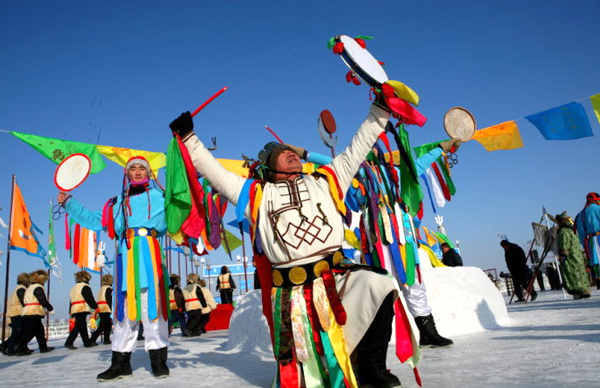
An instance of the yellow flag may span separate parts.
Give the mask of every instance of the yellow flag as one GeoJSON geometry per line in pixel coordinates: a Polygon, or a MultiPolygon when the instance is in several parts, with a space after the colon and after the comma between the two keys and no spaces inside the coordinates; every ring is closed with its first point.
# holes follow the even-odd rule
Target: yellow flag
{"type": "Polygon", "coordinates": [[[596,94],[590,98],[595,114],[599,122],[600,122],[600,94],[596,94]]]}
{"type": "Polygon", "coordinates": [[[518,127],[514,121],[510,121],[476,131],[473,138],[481,144],[487,151],[504,150],[514,149],[523,147],[523,143],[521,137],[518,127]]]}
{"type": "Polygon", "coordinates": [[[124,167],[129,159],[134,156],[142,156],[148,161],[155,177],[158,177],[158,170],[166,165],[166,154],[158,152],[154,152],[139,150],[118,147],[98,145],[95,147],[102,155],[114,162],[124,167]]]}

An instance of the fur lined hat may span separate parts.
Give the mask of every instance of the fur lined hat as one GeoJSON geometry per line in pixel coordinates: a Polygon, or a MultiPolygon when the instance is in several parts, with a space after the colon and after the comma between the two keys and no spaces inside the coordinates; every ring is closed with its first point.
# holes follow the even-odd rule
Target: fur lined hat
{"type": "Polygon", "coordinates": [[[113,276],[109,274],[106,274],[102,276],[101,281],[101,285],[111,286],[113,283],[113,276]]]}
{"type": "Polygon", "coordinates": [[[199,280],[198,284],[202,287],[206,287],[206,283],[203,279],[199,279],[199,280]]]}
{"type": "Polygon", "coordinates": [[[46,270],[40,269],[29,274],[29,279],[30,283],[38,283],[43,285],[48,279],[48,274],[46,270]]]}
{"type": "Polygon", "coordinates": [[[137,155],[130,158],[127,162],[125,167],[125,171],[127,172],[131,166],[137,164],[141,165],[148,171],[149,175],[151,170],[148,160],[142,156],[137,155]]]}
{"type": "Polygon", "coordinates": [[[573,226],[574,223],[571,217],[570,217],[566,211],[563,211],[562,213],[555,216],[548,215],[549,219],[558,225],[570,227],[573,226]]]}
{"type": "Polygon", "coordinates": [[[171,274],[169,280],[170,278],[170,285],[177,286],[181,285],[180,284],[180,276],[176,274],[171,274]]]}
{"type": "Polygon", "coordinates": [[[199,283],[200,278],[199,275],[192,273],[187,276],[187,283],[190,284],[195,284],[199,283]]]}
{"type": "Polygon", "coordinates": [[[20,273],[17,277],[17,284],[28,285],[30,282],[30,275],[27,273],[20,273]]]}
{"type": "Polygon", "coordinates": [[[91,274],[84,270],[83,270],[74,274],[75,279],[77,283],[82,282],[89,282],[91,279],[91,274]]]}

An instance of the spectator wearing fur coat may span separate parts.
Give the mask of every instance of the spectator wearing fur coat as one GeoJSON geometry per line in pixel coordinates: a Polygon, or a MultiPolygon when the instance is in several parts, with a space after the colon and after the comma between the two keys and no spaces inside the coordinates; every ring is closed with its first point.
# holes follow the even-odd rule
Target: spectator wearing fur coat
{"type": "Polygon", "coordinates": [[[68,349],[73,350],[78,349],[74,346],[74,342],[79,334],[85,347],[90,347],[98,345],[89,338],[87,323],[87,315],[98,307],[93,295],[92,288],[88,285],[91,279],[91,275],[85,269],[74,274],[76,284],[70,289],[70,315],[75,318],[75,326],[68,336],[64,345],[68,349]]]}
{"type": "Polygon", "coordinates": [[[91,342],[95,343],[98,338],[104,334],[103,341],[104,344],[111,344],[110,338],[112,326],[112,320],[111,316],[112,310],[112,300],[113,290],[112,286],[113,282],[113,276],[109,274],[102,275],[101,283],[101,287],[97,295],[98,312],[100,317],[100,323],[97,329],[93,333],[91,337],[91,342]]]}
{"type": "Polygon", "coordinates": [[[200,287],[206,301],[208,307],[202,308],[201,312],[201,316],[200,323],[201,333],[206,333],[206,324],[210,321],[210,317],[211,311],[217,308],[216,302],[213,297],[210,291],[206,286],[206,282],[202,279],[200,279],[199,282],[200,287]]]}
{"type": "Polygon", "coordinates": [[[29,283],[29,273],[20,273],[17,278],[17,285],[10,297],[7,308],[6,317],[9,318],[9,325],[11,328],[11,333],[5,355],[12,356],[16,355],[16,348],[22,336],[22,319],[21,315],[25,304],[24,299],[25,293],[29,283]]]}
{"type": "Polygon", "coordinates": [[[187,277],[187,284],[183,291],[183,295],[185,299],[185,308],[188,314],[187,329],[190,333],[191,336],[200,336],[202,332],[201,322],[202,320],[202,311],[209,307],[209,306],[204,293],[199,283],[200,279],[198,274],[189,274],[187,277]]]}
{"type": "Polygon", "coordinates": [[[48,347],[46,339],[42,320],[46,315],[47,311],[52,313],[53,307],[47,299],[44,290],[44,285],[48,279],[48,273],[44,270],[40,269],[29,274],[29,278],[30,284],[24,294],[24,305],[22,315],[22,336],[17,349],[17,356],[25,356],[31,354],[31,350],[27,349],[27,345],[35,336],[41,353],[46,353],[54,350],[54,347],[48,347]]]}
{"type": "Polygon", "coordinates": [[[185,311],[185,299],[183,295],[182,289],[180,287],[180,276],[175,274],[170,274],[169,301],[171,314],[169,332],[170,334],[172,331],[172,326],[175,321],[179,321],[182,336],[189,336],[189,332],[186,328],[185,311]]]}

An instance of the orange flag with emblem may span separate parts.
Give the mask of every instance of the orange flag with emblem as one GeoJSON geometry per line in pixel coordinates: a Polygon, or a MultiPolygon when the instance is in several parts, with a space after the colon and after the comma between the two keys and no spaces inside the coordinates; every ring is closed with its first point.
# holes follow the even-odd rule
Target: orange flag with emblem
{"type": "Polygon", "coordinates": [[[16,182],[14,182],[13,195],[10,238],[10,249],[21,251],[29,255],[38,257],[46,261],[46,252],[39,242],[36,232],[41,234],[41,231],[33,224],[20,190],[16,182]]]}

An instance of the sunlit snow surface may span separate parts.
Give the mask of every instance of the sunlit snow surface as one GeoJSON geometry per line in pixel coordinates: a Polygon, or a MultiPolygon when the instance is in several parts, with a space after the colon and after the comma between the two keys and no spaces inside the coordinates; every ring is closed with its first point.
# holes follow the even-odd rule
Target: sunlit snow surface
{"type": "MultiPolygon", "coordinates": [[[[422,349],[422,358],[419,368],[425,387],[600,387],[600,291],[594,290],[592,298],[584,300],[563,299],[561,292],[553,291],[540,292],[538,300],[532,303],[508,306],[509,321],[499,324],[496,329],[480,331],[470,334],[453,335],[454,347],[444,349],[422,349]]],[[[197,338],[182,338],[177,334],[171,338],[172,342],[169,351],[170,378],[159,380],[152,378],[148,357],[141,341],[132,358],[133,378],[100,385],[104,387],[179,386],[190,387],[268,387],[274,374],[275,363],[269,353],[261,350],[259,333],[261,322],[250,322],[260,316],[251,310],[250,319],[237,318],[236,325],[244,326],[249,338],[245,343],[228,343],[228,331],[212,332],[197,338]]],[[[40,355],[34,342],[29,346],[37,351],[27,357],[12,357],[0,356],[0,379],[3,387],[19,386],[36,387],[79,387],[98,384],[94,377],[109,365],[110,347],[103,345],[89,349],[83,348],[73,351],[62,348],[65,339],[51,340],[51,346],[57,346],[57,350],[47,354],[40,355]]],[[[404,387],[417,387],[409,366],[390,361],[388,367],[401,378],[404,387]]],[[[389,345],[388,360],[393,360],[393,346],[389,345]]],[[[253,306],[259,299],[254,297],[253,306]]],[[[75,346],[82,345],[79,339],[75,346]]]]}

